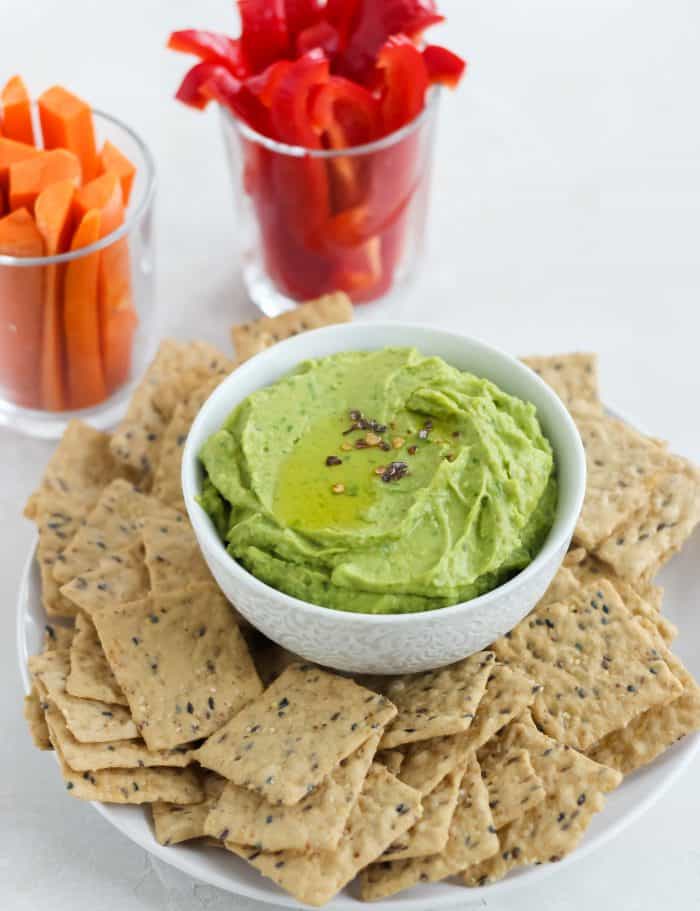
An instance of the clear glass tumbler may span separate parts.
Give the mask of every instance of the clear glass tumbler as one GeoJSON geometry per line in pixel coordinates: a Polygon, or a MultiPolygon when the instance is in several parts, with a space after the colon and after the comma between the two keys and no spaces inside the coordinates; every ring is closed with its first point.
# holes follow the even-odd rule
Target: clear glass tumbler
{"type": "Polygon", "coordinates": [[[305,301],[341,289],[357,304],[385,298],[407,282],[419,263],[427,213],[439,89],[432,89],[424,111],[406,127],[374,143],[340,150],[313,150],[286,145],[257,133],[222,108],[223,133],[233,179],[240,258],[245,284],[250,297],[266,315],[275,315],[305,301]]]}
{"type": "Polygon", "coordinates": [[[154,351],[154,286],[152,212],[155,189],[155,170],[152,156],[143,141],[127,126],[104,112],[92,111],[98,147],[107,139],[135,165],[136,172],[122,226],[90,246],[54,256],[24,257],[0,255],[0,424],[42,438],[59,438],[69,420],[78,417],[101,429],[111,426],[120,418],[128,399],[132,378],[141,374],[154,351]]]}

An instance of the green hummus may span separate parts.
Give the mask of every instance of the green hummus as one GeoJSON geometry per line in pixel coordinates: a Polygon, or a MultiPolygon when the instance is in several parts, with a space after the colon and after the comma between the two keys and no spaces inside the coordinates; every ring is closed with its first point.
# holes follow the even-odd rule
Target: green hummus
{"type": "Polygon", "coordinates": [[[462,602],[494,588],[529,564],[541,547],[554,519],[557,488],[552,450],[539,425],[534,406],[509,395],[490,382],[453,368],[438,357],[424,357],[415,349],[391,348],[373,352],[349,352],[303,363],[288,377],[251,395],[232,412],[223,428],[210,437],[200,453],[206,476],[200,501],[234,558],[261,581],[298,598],[334,609],[370,613],[402,613],[429,610],[462,602]]]}

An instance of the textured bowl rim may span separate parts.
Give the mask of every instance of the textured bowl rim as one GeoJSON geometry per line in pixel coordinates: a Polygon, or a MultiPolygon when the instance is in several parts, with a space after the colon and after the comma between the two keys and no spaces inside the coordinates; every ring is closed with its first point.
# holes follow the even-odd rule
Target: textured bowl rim
{"type": "MultiPolygon", "coordinates": [[[[585,493],[586,473],[585,453],[579,432],[571,416],[555,392],[532,370],[516,358],[473,337],[420,323],[384,321],[380,322],[339,324],[310,331],[275,344],[235,369],[213,392],[200,409],[190,429],[183,453],[181,480],[186,509],[200,543],[204,540],[208,555],[216,559],[223,571],[237,577],[243,585],[251,586],[265,597],[280,600],[308,617],[333,615],[338,622],[350,626],[395,626],[417,622],[419,618],[449,621],[457,615],[480,609],[514,592],[542,569],[562,545],[570,541],[582,506],[585,493]],[[397,614],[371,614],[338,610],[298,599],[268,585],[241,566],[227,551],[207,515],[196,500],[198,489],[198,453],[195,449],[195,440],[211,406],[230,395],[231,389],[264,363],[273,363],[291,347],[311,338],[332,337],[345,334],[351,336],[359,330],[378,334],[399,330],[424,332],[461,340],[489,357],[506,362],[538,385],[542,394],[548,399],[556,421],[567,436],[572,447],[571,471],[572,505],[566,514],[556,520],[542,548],[530,564],[505,583],[471,600],[428,611],[397,614]]],[[[300,347],[298,363],[307,359],[300,347]]],[[[256,388],[264,388],[268,384],[262,383],[256,388]]],[[[551,441],[557,459],[559,454],[551,441]]],[[[381,343],[376,350],[387,347],[381,343]]],[[[346,350],[353,350],[351,343],[346,350]]]]}

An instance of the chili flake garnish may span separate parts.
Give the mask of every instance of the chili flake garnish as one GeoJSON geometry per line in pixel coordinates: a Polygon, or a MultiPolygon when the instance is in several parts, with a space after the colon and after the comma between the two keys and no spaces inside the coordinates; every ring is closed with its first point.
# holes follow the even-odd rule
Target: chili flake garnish
{"type": "Polygon", "coordinates": [[[386,470],[386,466],[378,466],[374,469],[374,473],[378,475],[382,475],[384,474],[386,470]]]}
{"type": "Polygon", "coordinates": [[[399,480],[408,474],[408,463],[401,461],[394,461],[387,467],[381,477],[382,481],[386,483],[399,480]]]}
{"type": "Polygon", "coordinates": [[[347,435],[357,430],[365,430],[372,431],[377,434],[384,434],[387,430],[387,426],[378,422],[373,419],[366,419],[359,410],[354,409],[349,412],[351,424],[349,428],[343,431],[343,435],[347,435]]]}
{"type": "Polygon", "coordinates": [[[445,459],[449,462],[454,462],[457,456],[453,453],[450,453],[446,454],[445,459]]]}
{"type": "Polygon", "coordinates": [[[372,432],[366,434],[365,440],[369,446],[377,446],[382,442],[381,437],[376,434],[372,432]]]}
{"type": "Polygon", "coordinates": [[[403,446],[405,441],[403,437],[397,436],[392,439],[392,447],[395,449],[399,449],[403,446]]]}
{"type": "Polygon", "coordinates": [[[351,444],[347,442],[343,442],[340,447],[342,451],[351,451],[352,449],[352,444],[351,444]]]}
{"type": "Polygon", "coordinates": [[[332,486],[332,492],[335,494],[341,494],[345,492],[345,485],[341,483],[339,483],[332,486]]]}
{"type": "Polygon", "coordinates": [[[412,456],[416,454],[417,450],[417,446],[413,445],[410,445],[407,450],[408,454],[412,456]]]}
{"type": "Polygon", "coordinates": [[[334,455],[329,455],[325,461],[326,466],[332,467],[333,466],[337,466],[342,464],[342,460],[338,457],[334,455]]]}

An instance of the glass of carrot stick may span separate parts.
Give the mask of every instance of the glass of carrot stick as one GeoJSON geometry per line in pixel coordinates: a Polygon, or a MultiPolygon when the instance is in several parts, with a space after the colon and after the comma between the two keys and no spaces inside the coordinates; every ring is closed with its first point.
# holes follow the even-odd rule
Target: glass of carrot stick
{"type": "Polygon", "coordinates": [[[12,77],[0,93],[0,423],[46,439],[60,436],[67,422],[76,415],[98,427],[107,427],[118,419],[128,397],[130,381],[142,371],[154,346],[153,321],[152,210],[155,184],[154,165],[147,147],[131,129],[59,86],[50,88],[32,102],[20,77],[12,77]]]}

